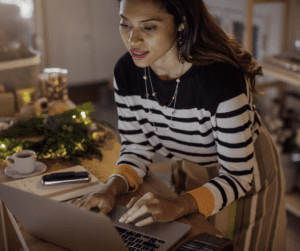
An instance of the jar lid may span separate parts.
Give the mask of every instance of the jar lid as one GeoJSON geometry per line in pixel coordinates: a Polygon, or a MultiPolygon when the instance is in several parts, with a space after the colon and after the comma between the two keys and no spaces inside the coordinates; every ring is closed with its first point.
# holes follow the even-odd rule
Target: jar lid
{"type": "Polygon", "coordinates": [[[68,74],[68,70],[67,69],[55,68],[46,68],[42,71],[45,73],[46,73],[50,74],[49,73],[61,75],[59,74],[68,74]]]}

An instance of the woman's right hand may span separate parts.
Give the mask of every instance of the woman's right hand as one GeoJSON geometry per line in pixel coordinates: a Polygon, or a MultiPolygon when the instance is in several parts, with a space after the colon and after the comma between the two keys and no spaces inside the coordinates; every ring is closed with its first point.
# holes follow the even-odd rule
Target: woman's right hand
{"type": "Polygon", "coordinates": [[[101,190],[94,193],[88,194],[79,199],[74,199],[69,201],[67,204],[85,210],[89,210],[94,207],[98,207],[100,210],[99,214],[100,213],[107,215],[114,207],[116,200],[115,196],[112,191],[108,189],[104,186],[101,190]]]}

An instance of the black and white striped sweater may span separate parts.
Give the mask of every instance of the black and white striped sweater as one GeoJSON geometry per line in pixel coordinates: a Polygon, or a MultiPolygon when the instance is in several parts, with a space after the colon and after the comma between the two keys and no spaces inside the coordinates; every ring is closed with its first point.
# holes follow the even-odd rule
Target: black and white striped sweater
{"type": "MultiPolygon", "coordinates": [[[[175,114],[171,122],[173,103],[167,110],[160,106],[169,104],[173,97],[176,86],[176,80],[168,81],[162,81],[149,66],[151,77],[154,90],[161,105],[157,103],[152,94],[149,76],[146,84],[151,97],[147,101],[144,74],[144,68],[140,68],[135,65],[129,51],[117,61],[114,71],[114,77],[115,99],[117,106],[119,121],[119,130],[122,141],[122,146],[116,172],[124,176],[136,190],[149,170],[147,166],[152,163],[152,159],[156,152],[173,160],[187,160],[206,167],[213,166],[218,163],[222,166],[219,176],[211,180],[203,186],[209,189],[213,197],[213,209],[209,215],[213,215],[234,201],[243,196],[250,190],[253,177],[253,170],[257,163],[254,153],[254,143],[257,137],[259,128],[261,124],[260,118],[252,103],[252,99],[242,71],[229,64],[221,63],[215,63],[205,66],[193,66],[182,76],[179,87],[175,114]],[[158,130],[154,130],[153,122],[158,130]],[[148,113],[151,108],[152,116],[148,113]],[[165,130],[170,126],[170,131],[165,130]]],[[[197,194],[197,188],[192,195],[197,194]]]]}

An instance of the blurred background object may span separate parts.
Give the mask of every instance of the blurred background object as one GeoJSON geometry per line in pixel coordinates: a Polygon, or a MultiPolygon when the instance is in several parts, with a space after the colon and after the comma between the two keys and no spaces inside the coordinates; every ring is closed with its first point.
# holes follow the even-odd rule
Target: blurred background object
{"type": "MultiPolygon", "coordinates": [[[[119,34],[119,10],[117,1],[109,0],[0,0],[0,129],[5,130],[12,124],[10,116],[17,112],[21,112],[22,118],[30,118],[36,111],[40,114],[57,113],[66,109],[61,97],[66,94],[78,105],[89,101],[93,102],[95,109],[92,118],[107,122],[118,128],[118,117],[113,92],[113,70],[116,62],[127,50],[119,34]],[[56,91],[42,71],[46,68],[68,69],[68,81],[56,91]],[[12,62],[21,56],[23,64],[19,68],[12,62]],[[24,56],[39,52],[39,56],[25,60],[24,56]]],[[[243,49],[247,49],[263,68],[264,76],[256,79],[258,88],[266,94],[256,96],[256,106],[264,122],[268,127],[280,153],[281,161],[286,180],[287,204],[287,211],[299,218],[290,218],[290,222],[300,221],[300,192],[295,193],[295,189],[300,191],[300,124],[300,100],[290,93],[300,95],[300,0],[204,0],[215,20],[225,32],[234,36],[243,49]]],[[[154,159],[157,168],[149,167],[169,185],[170,170],[163,167],[162,163],[170,163],[169,159],[156,155],[154,159]]],[[[297,236],[294,247],[300,247],[300,229],[296,228],[297,236]]],[[[291,248],[286,250],[297,250],[291,248]]]]}
{"type": "Polygon", "coordinates": [[[36,100],[36,92],[38,84],[38,75],[40,70],[39,66],[40,62],[40,53],[35,49],[34,32],[35,28],[34,19],[34,0],[20,0],[16,1],[12,0],[0,0],[0,79],[0,83],[4,88],[4,92],[2,91],[0,99],[1,104],[0,117],[4,117],[13,116],[21,110],[22,106],[30,103],[36,100]]]}
{"type": "Polygon", "coordinates": [[[17,41],[24,40],[26,45],[29,47],[33,47],[34,20],[34,0],[0,0],[0,44],[0,48],[7,46],[12,43],[17,41]]]}

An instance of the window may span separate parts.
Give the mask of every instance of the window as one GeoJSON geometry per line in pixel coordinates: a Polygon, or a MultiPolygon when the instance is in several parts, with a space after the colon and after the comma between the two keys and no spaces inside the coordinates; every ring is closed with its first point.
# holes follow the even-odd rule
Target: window
{"type": "Polygon", "coordinates": [[[20,17],[24,19],[29,19],[33,17],[34,7],[34,0],[0,0],[0,4],[13,5],[17,6],[18,7],[20,12],[19,13],[20,17]]]}
{"type": "MultiPolygon", "coordinates": [[[[233,33],[237,39],[236,43],[237,42],[241,45],[243,45],[244,29],[244,25],[243,23],[238,21],[234,21],[233,24],[233,33]]],[[[253,30],[253,44],[252,55],[257,61],[258,57],[258,51],[259,31],[259,27],[256,25],[254,25],[253,30]]]]}
{"type": "Polygon", "coordinates": [[[219,26],[222,26],[222,19],[218,16],[214,16],[215,21],[216,21],[219,26]]]}
{"type": "Polygon", "coordinates": [[[19,42],[22,38],[28,46],[32,46],[32,36],[34,32],[34,0],[0,0],[0,21],[1,25],[0,28],[0,32],[2,40],[2,45],[0,42],[0,46],[6,46],[14,42],[19,42]]]}
{"type": "MultiPolygon", "coordinates": [[[[244,28],[244,24],[245,20],[244,11],[239,9],[222,7],[211,5],[209,8],[213,17],[214,17],[216,21],[227,34],[235,36],[237,41],[241,45],[243,45],[245,35],[244,28]]],[[[267,36],[267,29],[268,19],[271,15],[260,13],[262,14],[254,14],[253,19],[253,48],[251,52],[252,56],[259,62],[261,62],[267,50],[267,46],[266,42],[267,36]]],[[[272,13],[272,15],[276,15],[276,13],[272,13]]]]}

